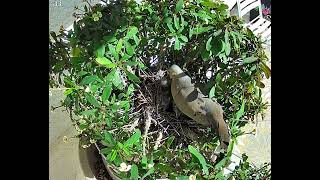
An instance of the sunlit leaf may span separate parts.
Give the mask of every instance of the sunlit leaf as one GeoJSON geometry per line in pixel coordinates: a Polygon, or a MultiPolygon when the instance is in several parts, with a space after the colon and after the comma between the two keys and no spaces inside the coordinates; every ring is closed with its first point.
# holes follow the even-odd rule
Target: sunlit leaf
{"type": "Polygon", "coordinates": [[[127,37],[130,38],[137,34],[138,30],[138,28],[134,26],[131,26],[129,29],[128,34],[127,32],[127,37]]]}
{"type": "Polygon", "coordinates": [[[98,108],[100,108],[100,104],[95,97],[88,93],[85,93],[86,100],[92,105],[98,108]]]}
{"type": "Polygon", "coordinates": [[[142,180],[145,179],[145,178],[153,173],[154,173],[154,167],[150,168],[147,172],[142,178],[142,180]]]}
{"type": "Polygon", "coordinates": [[[179,25],[179,18],[176,17],[176,15],[174,15],[174,25],[177,30],[180,28],[179,25]]]}
{"type": "Polygon", "coordinates": [[[116,52],[119,53],[121,51],[123,43],[123,39],[120,39],[117,44],[116,47],[116,52]]]}
{"type": "Polygon", "coordinates": [[[209,98],[211,98],[215,96],[215,86],[213,86],[210,91],[209,94],[209,98]]]}
{"type": "Polygon", "coordinates": [[[183,8],[183,5],[184,1],[182,0],[178,0],[177,4],[176,5],[175,11],[178,12],[183,8]]]}
{"type": "Polygon", "coordinates": [[[193,146],[189,145],[188,144],[188,148],[189,152],[193,154],[199,161],[202,167],[203,171],[206,175],[209,175],[209,173],[206,161],[205,160],[205,159],[202,154],[199,153],[193,146]]]}
{"type": "Polygon", "coordinates": [[[104,141],[109,144],[111,145],[115,145],[115,141],[112,135],[112,134],[107,131],[105,131],[104,134],[104,141]]]}
{"type": "Polygon", "coordinates": [[[108,100],[111,94],[112,90],[112,84],[108,83],[103,91],[102,96],[102,101],[104,102],[108,100]]]}
{"type": "Polygon", "coordinates": [[[103,45],[99,47],[96,51],[96,57],[103,57],[105,53],[105,45],[103,45]]]}
{"type": "Polygon", "coordinates": [[[116,64],[111,62],[110,60],[105,57],[98,57],[97,59],[96,57],[96,62],[108,68],[112,68],[116,67],[116,64]]]}
{"type": "Polygon", "coordinates": [[[132,45],[127,41],[125,41],[126,52],[127,52],[129,56],[132,56],[134,53],[134,49],[132,45]]]}
{"type": "Polygon", "coordinates": [[[129,146],[129,147],[136,143],[136,142],[140,140],[141,135],[141,131],[138,129],[136,129],[134,134],[124,143],[124,146],[129,146]]]}
{"type": "Polygon", "coordinates": [[[140,79],[134,74],[128,71],[126,71],[126,73],[128,77],[128,79],[134,82],[139,83],[140,83],[140,79]]]}
{"type": "Polygon", "coordinates": [[[175,50],[180,50],[181,48],[181,44],[178,38],[176,36],[174,47],[175,50]]]}
{"type": "Polygon", "coordinates": [[[258,60],[256,57],[250,56],[252,57],[248,57],[244,59],[243,58],[243,62],[244,64],[248,64],[254,62],[258,60]]]}
{"type": "Polygon", "coordinates": [[[139,175],[138,168],[136,164],[132,164],[130,172],[131,176],[129,177],[132,178],[134,180],[138,180],[139,175]]]}
{"type": "Polygon", "coordinates": [[[244,115],[245,105],[245,100],[243,100],[240,108],[237,112],[236,115],[236,120],[239,120],[241,116],[242,117],[244,115]]]}
{"type": "Polygon", "coordinates": [[[188,42],[188,38],[186,36],[182,35],[179,36],[179,37],[182,41],[187,42],[188,42]]]}
{"type": "Polygon", "coordinates": [[[211,44],[212,37],[210,37],[206,43],[206,50],[209,51],[210,51],[212,47],[211,44]]]}
{"type": "Polygon", "coordinates": [[[113,45],[109,44],[108,43],[108,47],[110,52],[116,60],[119,60],[119,54],[115,51],[115,47],[113,45]]]}

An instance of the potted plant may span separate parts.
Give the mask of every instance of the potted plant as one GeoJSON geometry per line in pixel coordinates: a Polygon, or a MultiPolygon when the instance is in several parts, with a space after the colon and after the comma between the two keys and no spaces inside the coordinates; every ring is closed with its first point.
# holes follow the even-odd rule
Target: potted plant
{"type": "Polygon", "coordinates": [[[233,146],[237,136],[241,135],[240,127],[264,110],[266,105],[261,98],[262,79],[271,75],[270,70],[266,63],[267,58],[262,47],[262,42],[248,29],[244,28],[240,19],[229,15],[227,6],[220,1],[198,0],[182,1],[153,0],[155,1],[143,1],[139,4],[134,1],[112,1],[102,5],[86,5],[75,14],[77,18],[71,31],[67,32],[62,28],[58,35],[51,31],[49,41],[49,74],[50,86],[61,84],[66,87],[66,99],[61,104],[68,109],[73,123],[84,141],[83,148],[94,145],[99,149],[107,169],[114,179],[158,179],[162,178],[177,179],[199,178],[204,179],[226,179],[238,176],[244,166],[238,167],[232,174],[224,175],[222,169],[229,164],[233,146]],[[171,97],[166,71],[174,63],[183,68],[197,86],[211,98],[215,98],[223,107],[225,120],[229,125],[233,140],[224,156],[217,159],[213,152],[220,142],[212,129],[197,124],[184,115],[177,116],[171,97]]]}

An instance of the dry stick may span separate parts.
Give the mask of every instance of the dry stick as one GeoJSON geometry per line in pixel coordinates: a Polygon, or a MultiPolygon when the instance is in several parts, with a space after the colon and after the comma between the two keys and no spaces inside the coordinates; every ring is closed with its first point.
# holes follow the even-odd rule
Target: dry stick
{"type": "Polygon", "coordinates": [[[160,122],[157,121],[157,123],[163,130],[167,135],[169,133],[166,131],[168,127],[166,128],[165,129],[161,123],[166,120],[163,120],[160,122]]]}
{"type": "Polygon", "coordinates": [[[147,117],[146,118],[145,132],[144,132],[142,144],[143,146],[143,155],[146,155],[146,146],[147,136],[151,123],[151,118],[150,114],[149,109],[147,109],[145,114],[146,114],[147,117]]]}

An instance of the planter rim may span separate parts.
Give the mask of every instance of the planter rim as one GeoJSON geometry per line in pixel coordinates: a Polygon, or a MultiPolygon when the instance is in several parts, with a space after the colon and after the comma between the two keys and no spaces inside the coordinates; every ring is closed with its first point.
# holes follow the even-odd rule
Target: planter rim
{"type": "Polygon", "coordinates": [[[115,180],[122,180],[115,174],[117,174],[113,169],[112,170],[110,165],[108,165],[108,164],[106,156],[102,153],[101,154],[101,150],[97,144],[98,143],[94,143],[94,144],[98,151],[103,161],[104,166],[106,167],[107,171],[112,179],[115,180]]]}

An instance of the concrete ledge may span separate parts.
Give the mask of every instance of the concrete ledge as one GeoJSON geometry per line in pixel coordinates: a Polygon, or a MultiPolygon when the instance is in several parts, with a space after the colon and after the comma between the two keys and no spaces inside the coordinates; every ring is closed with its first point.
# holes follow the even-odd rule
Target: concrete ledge
{"type": "MultiPolygon", "coordinates": [[[[84,149],[80,146],[79,138],[71,138],[77,134],[77,133],[71,122],[71,121],[67,113],[60,108],[51,113],[49,108],[49,180],[96,180],[94,173],[94,166],[97,161],[96,149],[94,146],[90,146],[90,148],[84,149]],[[67,136],[67,141],[63,141],[63,136],[67,136]]],[[[64,97],[63,90],[51,90],[51,97],[49,94],[49,106],[56,106],[60,104],[60,100],[64,97]]]]}

